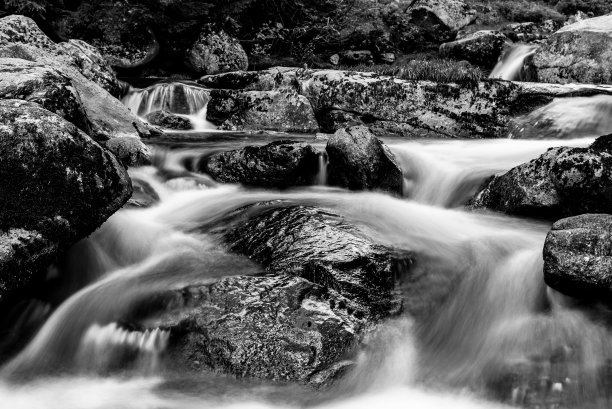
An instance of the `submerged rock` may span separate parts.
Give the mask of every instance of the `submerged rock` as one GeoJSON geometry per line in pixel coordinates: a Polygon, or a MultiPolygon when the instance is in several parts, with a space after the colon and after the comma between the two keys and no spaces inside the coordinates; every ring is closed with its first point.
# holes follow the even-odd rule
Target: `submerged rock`
{"type": "Polygon", "coordinates": [[[284,89],[276,91],[248,91],[212,90],[207,112],[207,119],[219,125],[221,129],[238,131],[247,130],[265,130],[287,132],[316,133],[319,128],[313,109],[307,98],[290,89],[284,89]]]}
{"type": "Polygon", "coordinates": [[[601,301],[607,304],[612,304],[612,248],[610,244],[612,240],[612,215],[606,214],[584,214],[555,222],[547,237],[544,248],[544,277],[547,285],[567,295],[591,302],[601,301]]]}
{"type": "Polygon", "coordinates": [[[488,68],[493,68],[502,54],[507,43],[507,39],[501,32],[490,30],[485,30],[474,33],[453,42],[445,43],[440,46],[440,54],[445,57],[448,57],[460,60],[465,60],[473,64],[488,68]]]}
{"type": "Polygon", "coordinates": [[[290,141],[276,141],[264,146],[248,146],[242,149],[217,153],[206,159],[200,166],[201,170],[207,173],[218,181],[226,183],[240,183],[248,185],[276,188],[285,188],[293,186],[308,185],[312,184],[318,171],[318,153],[312,146],[302,143],[290,141]]]}
{"type": "Polygon", "coordinates": [[[69,78],[58,71],[43,64],[14,58],[0,58],[0,99],[20,99],[36,103],[48,110],[59,115],[68,121],[74,124],[86,133],[90,132],[91,125],[82,105],[80,96],[69,78]]]}
{"type": "Polygon", "coordinates": [[[612,14],[580,21],[564,27],[551,36],[543,47],[535,54],[533,62],[538,73],[538,79],[543,82],[566,83],[576,82],[583,83],[601,83],[612,84],[612,14]]]}
{"type": "Polygon", "coordinates": [[[246,53],[237,39],[231,37],[222,30],[216,33],[206,31],[201,33],[199,37],[187,52],[187,62],[190,67],[200,75],[223,73],[223,72],[245,70],[248,68],[248,58],[246,53]]]}
{"type": "Polygon", "coordinates": [[[176,130],[189,130],[193,129],[191,122],[186,118],[172,113],[167,111],[155,111],[146,115],[145,119],[150,123],[154,125],[169,129],[176,130]]]}
{"type": "Polygon", "coordinates": [[[127,201],[132,191],[130,181],[124,168],[118,161],[74,125],[34,103],[17,100],[2,100],[0,104],[0,117],[3,125],[0,129],[0,269],[0,301],[4,301],[20,291],[24,291],[44,279],[47,268],[59,253],[91,233],[127,201]]]}
{"type": "Polygon", "coordinates": [[[169,351],[172,361],[197,370],[212,369],[243,376],[308,383],[317,386],[328,384],[353,362],[347,361],[366,333],[381,319],[399,312],[401,302],[394,290],[395,278],[399,275],[402,263],[410,264],[409,254],[399,254],[388,248],[375,244],[355,228],[347,224],[338,216],[318,208],[292,206],[276,208],[261,204],[238,211],[229,226],[222,234],[223,239],[233,251],[246,255],[266,269],[262,275],[225,278],[211,285],[192,287],[172,294],[168,302],[177,309],[163,317],[160,324],[172,332],[169,351]]]}
{"type": "Polygon", "coordinates": [[[359,126],[337,131],[327,142],[326,150],[329,158],[328,173],[328,184],[349,188],[353,190],[381,190],[402,196],[404,179],[402,171],[394,155],[384,143],[374,136],[367,127],[359,126]]]}
{"type": "Polygon", "coordinates": [[[538,158],[514,168],[502,175],[494,176],[484,189],[473,198],[471,205],[476,208],[485,207],[511,214],[552,219],[584,213],[612,212],[612,153],[601,149],[603,142],[600,141],[589,148],[572,148],[564,147],[552,148],[538,158]]]}

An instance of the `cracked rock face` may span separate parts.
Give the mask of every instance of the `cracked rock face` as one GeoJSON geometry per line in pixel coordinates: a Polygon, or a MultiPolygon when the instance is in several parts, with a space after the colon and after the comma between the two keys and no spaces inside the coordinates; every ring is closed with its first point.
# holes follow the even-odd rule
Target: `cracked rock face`
{"type": "Polygon", "coordinates": [[[0,302],[11,296],[16,292],[24,290],[44,277],[46,267],[53,262],[56,255],[92,232],[127,201],[132,191],[130,182],[125,170],[114,157],[72,124],[34,103],[18,100],[1,100],[0,105],[0,181],[0,276],[0,302]]]}
{"type": "Polygon", "coordinates": [[[411,264],[411,256],[374,243],[357,229],[346,224],[339,216],[317,208],[292,206],[280,207],[264,203],[237,211],[220,234],[232,251],[246,256],[264,268],[264,274],[225,278],[211,285],[192,286],[181,291],[168,291],[165,296],[169,311],[152,325],[170,329],[172,334],[169,349],[171,360],[179,365],[196,369],[215,369],[241,376],[294,381],[320,386],[330,382],[350,365],[351,352],[379,320],[399,312],[401,301],[394,288],[402,263],[411,264]]]}

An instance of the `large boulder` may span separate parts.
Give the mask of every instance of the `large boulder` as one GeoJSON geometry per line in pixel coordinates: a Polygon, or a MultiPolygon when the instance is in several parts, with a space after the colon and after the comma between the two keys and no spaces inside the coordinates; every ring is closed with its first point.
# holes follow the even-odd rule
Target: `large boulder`
{"type": "Polygon", "coordinates": [[[600,301],[612,305],[612,248],[610,244],[612,240],[612,215],[606,214],[584,214],[555,222],[547,237],[544,248],[544,277],[547,285],[567,295],[592,302],[600,301]]]}
{"type": "Polygon", "coordinates": [[[504,50],[507,44],[507,39],[501,32],[490,30],[484,30],[472,34],[452,42],[442,44],[440,47],[440,54],[445,57],[448,57],[460,60],[465,60],[473,64],[488,68],[493,68],[498,61],[504,50]]]}
{"type": "Polygon", "coordinates": [[[475,20],[477,14],[467,4],[459,0],[417,0],[411,5],[410,13],[412,22],[425,30],[429,36],[440,42],[451,40],[456,36],[458,30],[466,26],[475,20]]]}
{"type": "Polygon", "coordinates": [[[223,31],[216,32],[204,31],[187,52],[187,63],[194,71],[201,75],[222,73],[232,71],[246,70],[248,67],[248,58],[246,53],[237,39],[231,37],[223,31]]]}
{"type": "Polygon", "coordinates": [[[601,148],[606,144],[601,140],[589,148],[572,148],[564,147],[552,148],[538,158],[516,167],[501,175],[494,176],[480,192],[472,199],[471,206],[478,208],[484,207],[511,214],[550,219],[586,213],[612,212],[612,152],[601,148]]]}
{"type": "Polygon", "coordinates": [[[329,160],[328,171],[328,184],[349,188],[353,190],[369,190],[373,189],[385,191],[402,196],[404,179],[402,171],[394,155],[385,144],[372,134],[368,128],[361,126],[338,130],[328,141],[326,149],[329,160]]]}
{"type": "Polygon", "coordinates": [[[533,61],[538,73],[538,78],[540,82],[563,83],[577,82],[582,83],[612,83],[612,14],[580,21],[564,27],[551,36],[546,43],[535,55],[533,61]]]}
{"type": "Polygon", "coordinates": [[[221,129],[238,131],[247,130],[264,130],[288,132],[314,133],[319,130],[318,124],[312,106],[306,97],[297,93],[292,89],[286,88],[281,90],[269,91],[250,91],[212,90],[210,94],[211,98],[208,105],[207,114],[207,119],[219,125],[221,129]]]}
{"type": "Polygon", "coordinates": [[[91,136],[100,142],[114,137],[125,136],[151,136],[155,131],[144,123],[111,94],[119,92],[119,86],[114,73],[96,49],[81,41],[77,40],[56,44],[49,40],[33,21],[27,17],[11,15],[0,19],[0,57],[20,58],[53,67],[69,78],[80,96],[87,116],[91,122],[91,136]]]}
{"type": "Polygon", "coordinates": [[[284,188],[292,186],[308,185],[312,184],[318,171],[318,152],[310,145],[289,141],[276,141],[264,146],[250,146],[237,150],[217,153],[206,159],[200,165],[201,170],[212,176],[215,180],[226,183],[243,183],[241,184],[276,188],[284,188]]]}
{"type": "Polygon", "coordinates": [[[323,209],[290,205],[272,206],[264,203],[237,211],[229,227],[222,232],[222,238],[233,251],[249,257],[265,269],[265,274],[225,278],[211,285],[197,286],[172,293],[168,303],[176,308],[153,325],[171,330],[168,352],[173,362],[195,370],[214,369],[237,375],[307,383],[317,386],[329,383],[352,363],[349,359],[364,336],[379,320],[400,312],[401,299],[394,290],[396,277],[400,275],[400,266],[412,263],[410,255],[376,244],[356,228],[345,223],[340,216],[323,209]]]}
{"type": "Polygon", "coordinates": [[[20,100],[1,100],[0,105],[0,193],[0,291],[0,301],[4,301],[21,291],[25,291],[43,280],[48,266],[59,254],[77,241],[90,234],[129,199],[132,190],[128,175],[124,168],[116,159],[76,127],[59,116],[34,103],[20,100]]]}
{"type": "Polygon", "coordinates": [[[74,124],[86,133],[90,132],[91,125],[82,105],[80,96],[69,78],[58,71],[44,64],[32,62],[20,59],[8,58],[0,58],[0,99],[20,99],[37,103],[46,109],[59,115],[68,121],[74,124]]]}

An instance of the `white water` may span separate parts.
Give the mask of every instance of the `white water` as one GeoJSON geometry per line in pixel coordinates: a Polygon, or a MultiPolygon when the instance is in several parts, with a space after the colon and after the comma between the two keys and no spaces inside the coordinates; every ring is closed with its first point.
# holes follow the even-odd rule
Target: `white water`
{"type": "Polygon", "coordinates": [[[595,137],[612,133],[612,95],[595,95],[597,96],[585,97],[559,98],[519,119],[517,129],[513,131],[511,137],[515,138],[548,139],[569,139],[583,137],[595,137]]]}
{"type": "Polygon", "coordinates": [[[197,86],[174,82],[172,83],[163,83],[155,84],[145,89],[141,89],[131,88],[123,98],[122,102],[133,112],[144,119],[146,115],[152,112],[163,110],[188,119],[191,123],[193,130],[198,132],[214,130],[217,127],[206,119],[207,105],[210,98],[207,90],[197,86]]]}
{"type": "MultiPolygon", "coordinates": [[[[81,281],[72,291],[72,295],[57,308],[23,350],[0,369],[0,401],[3,407],[18,409],[181,409],[198,408],[335,409],[386,408],[495,409],[504,403],[530,407],[554,407],[561,404],[578,409],[587,401],[590,409],[610,407],[599,376],[603,364],[612,358],[611,335],[608,329],[543,284],[541,250],[549,225],[499,215],[469,213],[460,208],[485,178],[537,157],[551,146],[588,146],[593,137],[573,140],[387,141],[400,160],[405,175],[406,197],[396,198],[376,192],[349,192],[324,186],[327,162],[321,154],[317,186],[284,192],[246,189],[239,186],[219,185],[194,170],[198,159],[220,148],[212,143],[171,150],[156,149],[156,166],[129,170],[132,177],[148,183],[162,201],[149,209],[123,210],[113,216],[96,232],[69,252],[81,281]],[[378,242],[414,252],[419,257],[414,278],[410,270],[401,289],[406,292],[407,310],[412,300],[431,302],[426,319],[403,316],[387,322],[370,335],[355,357],[356,364],[331,390],[318,392],[287,386],[236,380],[214,374],[202,374],[202,378],[176,373],[164,353],[170,334],[160,329],[149,331],[121,326],[162,292],[181,289],[188,285],[213,282],[228,275],[246,275],[260,272],[259,266],[218,246],[207,230],[235,210],[252,203],[278,201],[329,208],[378,242]],[[507,396],[492,396],[490,382],[511,377],[502,384],[507,396]]],[[[574,120],[589,113],[589,109],[580,109],[574,120]]],[[[244,144],[223,141],[223,148],[244,144]]]]}
{"type": "Polygon", "coordinates": [[[497,79],[517,81],[525,81],[524,69],[526,60],[533,55],[534,55],[538,48],[538,46],[518,44],[505,53],[490,74],[489,78],[493,79],[497,79]]]}

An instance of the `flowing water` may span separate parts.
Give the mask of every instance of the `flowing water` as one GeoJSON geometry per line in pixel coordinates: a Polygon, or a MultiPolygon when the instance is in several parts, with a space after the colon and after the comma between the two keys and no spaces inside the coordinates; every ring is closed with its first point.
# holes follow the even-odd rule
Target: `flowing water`
{"type": "Polygon", "coordinates": [[[488,78],[517,81],[526,81],[530,80],[529,73],[526,67],[526,64],[530,57],[534,55],[538,48],[538,46],[522,44],[517,44],[504,54],[492,71],[488,78]]]}
{"type": "MultiPolygon", "coordinates": [[[[541,252],[549,224],[489,213],[465,211],[464,204],[487,177],[537,157],[551,146],[588,146],[594,138],[563,140],[472,140],[386,141],[398,157],[405,175],[405,197],[400,198],[374,192],[351,192],[326,186],[327,157],[321,153],[318,176],[312,186],[283,191],[245,188],[237,185],[219,185],[198,171],[198,162],[215,151],[274,140],[274,135],[197,134],[152,141],[156,165],[129,170],[133,180],[146,183],[161,201],[148,209],[124,209],[112,216],[98,231],[74,247],[56,269],[65,284],[51,291],[52,295],[14,313],[23,327],[39,327],[29,342],[0,368],[0,400],[2,407],[14,409],[98,409],[281,408],[354,409],[371,407],[489,409],[513,406],[536,408],[609,408],[607,369],[612,358],[611,334],[593,312],[585,312],[543,284],[541,252]],[[316,392],[304,387],[236,379],[218,374],[177,370],[164,354],[170,334],[159,327],[146,330],[127,326],[156,312],[155,298],[161,292],[214,281],[227,276],[259,273],[261,267],[219,245],[210,230],[234,210],[262,201],[320,206],[339,214],[378,242],[414,252],[428,276],[426,286],[414,288],[405,283],[406,296],[437,299],[428,318],[401,316],[382,324],[355,358],[356,366],[328,390],[316,392]]],[[[143,110],[158,109],[150,96],[143,110]]],[[[301,137],[316,145],[314,139],[301,137]]]]}
{"type": "Polygon", "coordinates": [[[144,119],[147,114],[157,111],[166,111],[188,119],[191,123],[193,130],[198,132],[215,130],[217,127],[206,119],[207,105],[210,98],[207,90],[195,84],[162,82],[143,89],[129,87],[123,98],[123,103],[133,112],[144,119]]]}

